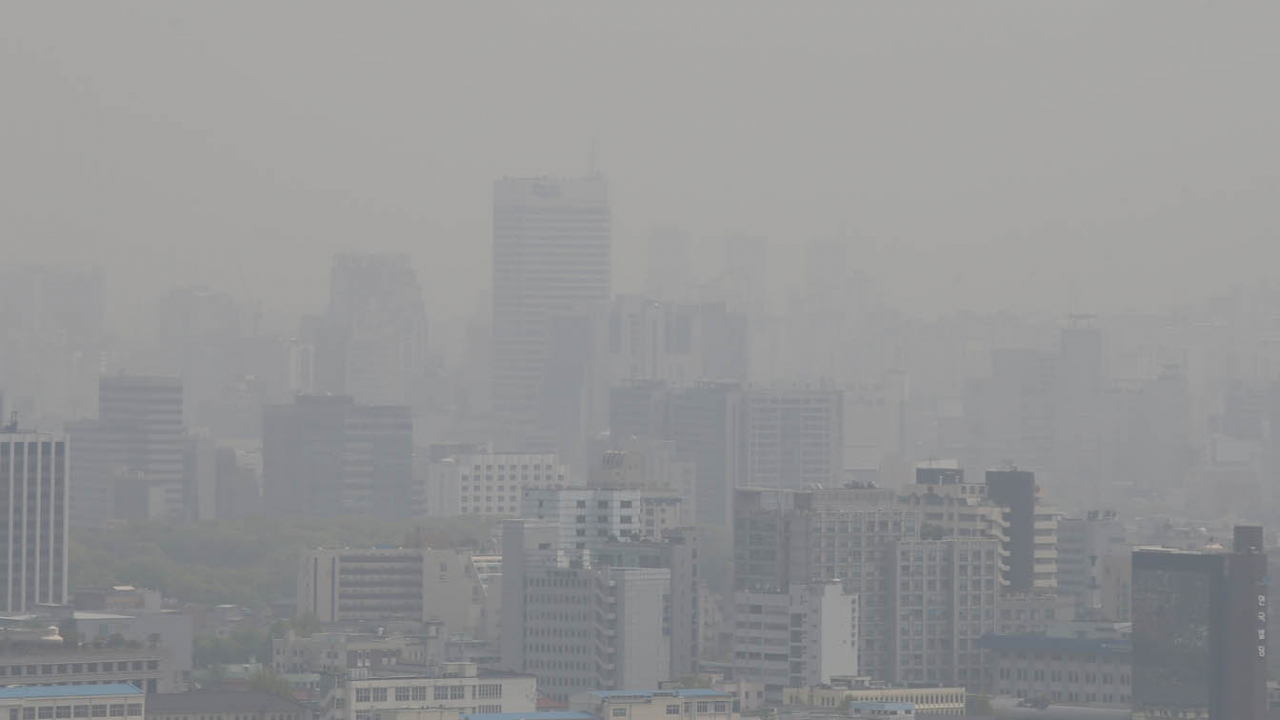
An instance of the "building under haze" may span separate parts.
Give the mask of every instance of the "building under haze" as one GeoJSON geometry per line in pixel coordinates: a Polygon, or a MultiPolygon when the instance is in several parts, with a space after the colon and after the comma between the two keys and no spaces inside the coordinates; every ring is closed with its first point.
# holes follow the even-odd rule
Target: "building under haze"
{"type": "MultiPolygon", "coordinates": [[[[577,405],[582,387],[559,387],[554,376],[567,370],[565,361],[553,363],[553,356],[569,351],[563,337],[570,329],[554,318],[579,315],[588,325],[595,306],[609,301],[612,291],[612,233],[607,181],[599,175],[573,179],[505,178],[494,183],[493,200],[492,304],[492,404],[505,440],[519,450],[540,449],[521,446],[535,439],[553,445],[574,428],[546,427],[548,408],[577,405]],[[552,397],[553,392],[573,397],[552,397]]],[[[589,355],[591,343],[581,350],[589,355]]]]}
{"type": "Polygon", "coordinates": [[[1263,549],[1263,535],[1261,527],[1235,527],[1232,551],[1191,552],[1161,548],[1140,548],[1133,552],[1133,707],[1135,720],[1174,717],[1202,717],[1211,720],[1263,720],[1267,715],[1267,643],[1265,638],[1267,605],[1267,561],[1263,549]]]}
{"type": "Polygon", "coordinates": [[[351,396],[356,402],[369,405],[412,405],[420,389],[426,365],[427,319],[419,281],[407,254],[340,254],[335,256],[330,276],[330,296],[325,329],[328,341],[323,347],[318,360],[326,365],[320,375],[338,384],[325,390],[351,396]]]}
{"type": "Polygon", "coordinates": [[[20,431],[16,426],[0,427],[0,582],[0,612],[11,615],[33,612],[41,604],[64,605],[68,598],[69,475],[67,441],[62,435],[20,431]]]}
{"type": "Polygon", "coordinates": [[[95,526],[111,520],[157,519],[182,520],[194,498],[187,498],[188,483],[186,458],[188,443],[184,421],[184,393],[182,381],[177,377],[147,376],[118,374],[104,376],[99,379],[98,419],[67,423],[67,430],[71,438],[73,474],[73,523],[78,526],[95,526]]]}
{"type": "Polygon", "coordinates": [[[412,417],[408,406],[376,406],[357,404],[348,396],[298,396],[292,404],[269,406],[265,409],[263,443],[263,503],[267,514],[333,517],[346,514],[367,514],[386,519],[411,517],[421,493],[413,485],[412,417]]]}
{"type": "Polygon", "coordinates": [[[843,471],[843,393],[835,388],[783,388],[753,389],[747,391],[744,403],[747,464],[746,486],[797,489],[818,485],[830,486],[841,480],[843,471]]]}

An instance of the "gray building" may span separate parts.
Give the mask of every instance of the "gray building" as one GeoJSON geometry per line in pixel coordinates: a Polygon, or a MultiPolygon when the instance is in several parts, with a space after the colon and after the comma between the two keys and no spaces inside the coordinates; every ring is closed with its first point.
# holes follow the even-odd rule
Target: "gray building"
{"type": "Polygon", "coordinates": [[[413,466],[412,417],[407,406],[374,406],[357,404],[348,396],[299,396],[293,404],[268,406],[265,411],[263,445],[263,500],[265,511],[279,515],[332,516],[347,514],[367,514],[388,519],[410,517],[421,494],[414,486],[413,466]]]}
{"type": "Polygon", "coordinates": [[[337,386],[322,389],[338,394],[350,395],[357,402],[370,405],[410,405],[419,391],[426,365],[427,319],[419,281],[407,254],[340,254],[335,256],[330,276],[330,297],[326,320],[332,341],[320,354],[319,361],[330,365],[319,376],[337,381],[337,386]]]}
{"type": "Polygon", "coordinates": [[[621,448],[633,437],[674,442],[676,459],[694,463],[694,506],[698,525],[726,530],[732,527],[734,490],[746,470],[746,427],[743,391],[738,383],[699,381],[689,386],[674,387],[658,382],[635,382],[610,390],[610,436],[615,448],[621,448]]]}
{"type": "Polygon", "coordinates": [[[69,477],[67,442],[61,435],[20,431],[12,426],[0,430],[0,578],[4,583],[0,597],[0,611],[12,614],[31,612],[40,604],[66,604],[68,596],[67,559],[68,555],[69,511],[68,493],[69,477]]]}
{"type": "Polygon", "coordinates": [[[171,650],[163,647],[145,648],[71,647],[36,643],[12,643],[0,648],[0,683],[7,685],[91,684],[128,683],[150,694],[182,691],[186,689],[184,678],[174,673],[171,650]]]}
{"type": "MultiPolygon", "coordinates": [[[[1074,605],[1076,616],[1081,618],[1091,615],[1104,619],[1105,609],[1113,604],[1106,602],[1103,594],[1107,579],[1107,562],[1119,559],[1127,560],[1130,550],[1126,541],[1125,530],[1113,511],[1095,511],[1089,511],[1083,518],[1063,518],[1058,521],[1057,536],[1057,593],[1071,600],[1074,605]]],[[[1124,620],[1128,617],[1111,617],[1105,619],[1124,620]]]]}
{"type": "MultiPolygon", "coordinates": [[[[537,426],[544,411],[565,406],[565,397],[548,397],[551,393],[580,392],[582,388],[557,387],[565,378],[557,373],[568,369],[566,363],[553,363],[558,344],[570,343],[571,328],[554,326],[555,319],[581,315],[611,297],[612,242],[611,219],[607,182],[600,174],[576,179],[505,178],[495,182],[493,192],[492,284],[492,405],[508,440],[521,446],[531,436],[558,430],[537,426]]],[[[589,325],[590,315],[580,317],[589,325]]]]}
{"type": "Polygon", "coordinates": [[[539,692],[560,702],[583,690],[653,687],[670,676],[670,619],[671,571],[665,568],[594,567],[586,554],[557,550],[558,527],[547,521],[508,520],[503,523],[503,614],[501,640],[502,665],[507,670],[537,675],[539,692]]]}
{"type": "Polygon", "coordinates": [[[844,467],[843,393],[837,388],[783,388],[751,389],[745,394],[746,472],[745,486],[798,489],[819,485],[829,486],[841,479],[844,467]]]}

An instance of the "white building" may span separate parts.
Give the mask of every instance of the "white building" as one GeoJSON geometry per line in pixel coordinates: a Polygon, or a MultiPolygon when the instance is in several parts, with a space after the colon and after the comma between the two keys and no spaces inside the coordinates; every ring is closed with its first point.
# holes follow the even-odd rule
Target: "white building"
{"type": "Polygon", "coordinates": [[[569,469],[556,454],[485,453],[458,455],[430,465],[426,482],[425,507],[421,514],[432,517],[448,517],[460,515],[479,515],[495,517],[519,517],[523,490],[527,488],[564,486],[570,483],[569,469]]]}
{"type": "Polygon", "coordinates": [[[857,675],[859,612],[858,597],[845,592],[840,581],[832,581],[792,585],[787,593],[761,593],[741,591],[735,594],[734,676],[764,686],[767,698],[779,700],[782,687],[804,687],[829,683],[834,676],[857,675]]]}
{"type": "Polygon", "coordinates": [[[526,519],[554,521],[560,528],[560,548],[585,550],[597,542],[606,542],[612,539],[631,540],[660,540],[665,531],[686,526],[681,497],[673,491],[620,488],[557,488],[553,489],[526,489],[520,515],[526,519]]]}
{"type": "Polygon", "coordinates": [[[0,576],[0,611],[12,614],[31,612],[40,604],[66,605],[68,596],[68,549],[69,515],[68,490],[69,472],[68,441],[61,435],[20,431],[11,427],[0,431],[0,519],[0,558],[7,559],[0,576]]]}
{"type": "Polygon", "coordinates": [[[374,720],[382,714],[431,709],[453,709],[462,714],[481,713],[530,713],[535,711],[538,694],[537,679],[530,675],[480,672],[473,663],[447,663],[440,666],[439,676],[372,676],[348,678],[331,696],[326,720],[374,720]]]}

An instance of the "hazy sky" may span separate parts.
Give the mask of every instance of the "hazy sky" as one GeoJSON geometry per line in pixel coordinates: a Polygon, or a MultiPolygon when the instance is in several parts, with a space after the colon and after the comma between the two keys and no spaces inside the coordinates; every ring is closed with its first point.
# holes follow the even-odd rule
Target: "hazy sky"
{"type": "Polygon", "coordinates": [[[349,248],[411,251],[436,317],[470,308],[488,286],[490,191],[498,175],[575,174],[586,169],[592,136],[614,192],[619,290],[639,287],[649,226],[679,223],[701,238],[743,231],[794,245],[844,230],[860,244],[854,263],[873,270],[891,300],[909,311],[934,313],[954,307],[1102,310],[1197,298],[1236,283],[1274,276],[1280,266],[1280,41],[1280,2],[835,3],[661,2],[14,2],[0,3],[0,238],[5,261],[86,260],[104,263],[116,301],[156,296],[175,282],[200,282],[291,308],[322,307],[331,253],[349,248]]]}

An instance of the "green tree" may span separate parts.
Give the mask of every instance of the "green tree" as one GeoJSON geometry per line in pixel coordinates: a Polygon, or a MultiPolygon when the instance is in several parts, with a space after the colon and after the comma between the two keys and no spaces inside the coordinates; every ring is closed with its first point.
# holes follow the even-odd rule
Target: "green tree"
{"type": "Polygon", "coordinates": [[[289,699],[293,699],[293,691],[285,677],[264,665],[258,668],[249,679],[248,686],[251,690],[265,691],[289,699]]]}

